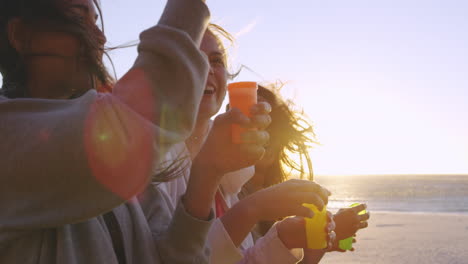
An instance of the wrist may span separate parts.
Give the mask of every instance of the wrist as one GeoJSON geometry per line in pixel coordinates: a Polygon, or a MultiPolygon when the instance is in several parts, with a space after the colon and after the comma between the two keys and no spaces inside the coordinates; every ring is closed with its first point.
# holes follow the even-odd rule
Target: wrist
{"type": "Polygon", "coordinates": [[[240,246],[242,242],[245,238],[251,231],[253,227],[257,224],[258,220],[257,214],[255,212],[255,206],[254,208],[247,198],[242,200],[237,203],[231,208],[220,218],[229,236],[236,247],[240,246]]]}
{"type": "Polygon", "coordinates": [[[215,176],[213,171],[209,169],[211,167],[205,167],[201,164],[194,161],[194,163],[192,164],[190,176],[185,195],[184,204],[186,206],[186,210],[193,216],[202,219],[207,218],[209,215],[216,191],[219,187],[220,177],[215,176]]]}
{"type": "Polygon", "coordinates": [[[210,156],[203,153],[202,149],[199,154],[193,159],[191,169],[191,174],[199,177],[203,178],[206,184],[219,185],[220,181],[225,173],[218,168],[213,164],[213,158],[210,158],[210,156]]]}
{"type": "Polygon", "coordinates": [[[252,227],[254,226],[261,221],[261,219],[258,208],[249,196],[246,198],[241,200],[235,204],[227,211],[226,215],[235,215],[235,218],[239,220],[240,218],[243,223],[252,227]]]}
{"type": "Polygon", "coordinates": [[[278,237],[285,247],[289,250],[291,250],[292,249],[290,241],[288,239],[287,232],[285,232],[285,230],[284,226],[285,222],[283,221],[281,221],[276,224],[276,229],[278,237]]]}
{"type": "Polygon", "coordinates": [[[208,151],[206,151],[203,146],[200,151],[193,160],[192,163],[192,170],[202,170],[205,178],[206,177],[211,181],[219,183],[221,179],[221,178],[228,172],[221,169],[217,166],[216,165],[214,161],[215,159],[213,158],[215,154],[211,153],[208,151]]]}

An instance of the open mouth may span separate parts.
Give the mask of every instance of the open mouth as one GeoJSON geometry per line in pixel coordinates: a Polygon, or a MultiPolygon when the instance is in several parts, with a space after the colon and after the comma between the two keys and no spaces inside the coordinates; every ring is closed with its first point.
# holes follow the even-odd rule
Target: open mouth
{"type": "Polygon", "coordinates": [[[204,95],[211,95],[215,93],[216,91],[215,87],[214,87],[210,85],[208,85],[204,91],[204,95]]]}

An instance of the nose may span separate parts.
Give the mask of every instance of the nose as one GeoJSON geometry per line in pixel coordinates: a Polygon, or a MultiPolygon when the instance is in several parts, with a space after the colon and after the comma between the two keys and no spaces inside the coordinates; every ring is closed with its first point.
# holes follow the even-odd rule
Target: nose
{"type": "Polygon", "coordinates": [[[210,75],[214,75],[214,68],[210,65],[209,69],[209,73],[210,75]]]}
{"type": "Polygon", "coordinates": [[[107,39],[102,30],[96,25],[92,25],[92,31],[93,29],[97,42],[98,40],[98,45],[103,46],[107,41],[107,39]]]}
{"type": "Polygon", "coordinates": [[[107,39],[103,32],[98,28],[98,39],[100,44],[103,45],[107,42],[107,39]]]}

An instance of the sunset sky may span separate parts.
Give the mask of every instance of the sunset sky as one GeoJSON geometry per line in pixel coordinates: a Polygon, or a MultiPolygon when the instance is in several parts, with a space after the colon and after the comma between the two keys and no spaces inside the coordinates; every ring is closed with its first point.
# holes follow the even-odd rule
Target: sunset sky
{"type": "MultiPolygon", "coordinates": [[[[287,83],[284,88],[284,94],[303,107],[315,125],[317,135],[322,145],[312,151],[315,174],[415,174],[468,173],[468,1],[398,0],[296,0],[292,1],[262,0],[207,1],[211,9],[213,20],[238,37],[231,57],[233,69],[245,64],[256,73],[244,70],[236,80],[250,80],[265,82],[280,80],[287,83]]],[[[160,0],[102,0],[108,45],[117,45],[136,40],[140,31],[157,22],[165,2],[160,0]]],[[[111,52],[119,77],[131,66],[136,55],[135,47],[111,52]]]]}

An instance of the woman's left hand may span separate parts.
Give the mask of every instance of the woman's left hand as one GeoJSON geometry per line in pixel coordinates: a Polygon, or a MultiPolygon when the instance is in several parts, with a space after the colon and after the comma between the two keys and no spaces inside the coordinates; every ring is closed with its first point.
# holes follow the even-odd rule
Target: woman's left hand
{"type": "Polygon", "coordinates": [[[368,220],[370,217],[369,211],[362,215],[359,215],[359,213],[368,207],[364,204],[357,205],[359,206],[348,208],[343,208],[338,211],[333,217],[336,224],[336,228],[335,233],[336,231],[337,240],[341,240],[355,235],[358,230],[368,227],[368,220]]]}
{"type": "MultiPolygon", "coordinates": [[[[338,211],[333,217],[337,226],[335,230],[336,234],[336,240],[335,242],[329,251],[346,252],[346,250],[341,249],[339,246],[339,241],[350,237],[354,237],[352,243],[356,243],[356,234],[359,229],[365,228],[369,225],[367,221],[370,217],[369,211],[362,215],[359,215],[359,213],[367,208],[366,204],[361,204],[357,206],[350,208],[343,208],[338,211]]],[[[354,247],[349,250],[354,252],[354,247]]]]}

